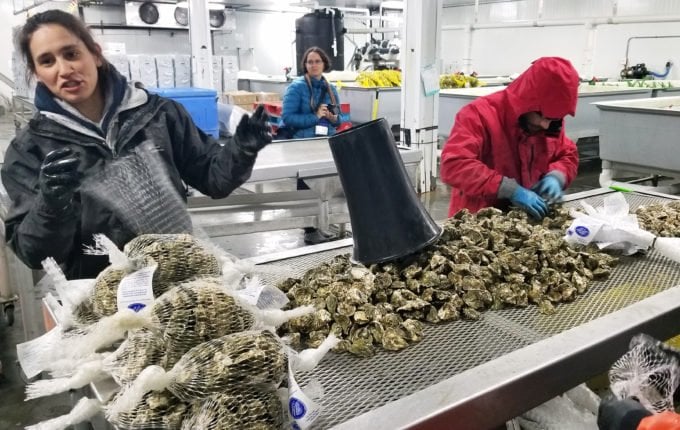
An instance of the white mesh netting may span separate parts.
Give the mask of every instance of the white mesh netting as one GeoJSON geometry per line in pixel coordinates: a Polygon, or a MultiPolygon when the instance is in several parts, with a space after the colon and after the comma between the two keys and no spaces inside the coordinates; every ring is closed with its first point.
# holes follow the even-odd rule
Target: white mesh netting
{"type": "Polygon", "coordinates": [[[115,159],[81,185],[80,192],[99,202],[114,212],[124,225],[135,234],[152,233],[190,233],[193,229],[185,203],[173,185],[155,146],[150,142],[144,142],[127,155],[115,159]]]}
{"type": "Polygon", "coordinates": [[[680,369],[680,362],[678,352],[649,336],[642,334],[634,337],[631,341],[629,351],[613,364],[609,372],[610,387],[613,394],[620,399],[635,398],[646,408],[655,412],[660,412],[673,409],[673,395],[678,386],[678,373],[680,369]]]}

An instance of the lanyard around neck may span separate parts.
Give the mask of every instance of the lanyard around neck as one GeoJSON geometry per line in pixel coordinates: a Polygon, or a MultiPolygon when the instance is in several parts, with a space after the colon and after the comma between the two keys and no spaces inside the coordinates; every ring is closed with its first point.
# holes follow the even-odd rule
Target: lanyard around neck
{"type": "MultiPolygon", "coordinates": [[[[322,98],[323,100],[323,94],[317,104],[314,103],[314,93],[312,83],[309,74],[305,74],[305,79],[310,91],[310,105],[312,112],[316,112],[317,108],[321,103],[322,98]]],[[[332,90],[331,91],[330,85],[326,79],[322,75],[321,79],[325,85],[330,98],[331,104],[336,105],[336,100],[332,90]]]]}

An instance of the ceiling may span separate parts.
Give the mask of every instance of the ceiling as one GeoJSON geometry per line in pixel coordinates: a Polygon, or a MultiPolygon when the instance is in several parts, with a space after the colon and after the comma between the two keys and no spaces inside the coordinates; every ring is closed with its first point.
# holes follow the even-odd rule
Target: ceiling
{"type": "MultiPolygon", "coordinates": [[[[274,9],[282,7],[292,6],[313,7],[317,5],[320,7],[331,7],[373,9],[378,9],[381,4],[403,4],[403,0],[379,1],[381,0],[319,0],[315,1],[307,0],[208,0],[212,3],[218,3],[237,8],[266,9],[274,9]]],[[[443,0],[443,7],[451,6],[473,5],[476,0],[443,0]]],[[[122,3],[126,0],[81,0],[81,4],[90,1],[94,3],[102,3],[107,4],[122,3]]],[[[479,0],[480,4],[515,1],[517,0],[479,0]]],[[[151,1],[172,3],[177,0],[151,0],[151,1]]]]}
{"type": "MultiPolygon", "coordinates": [[[[260,7],[267,8],[272,8],[278,6],[295,6],[297,5],[310,7],[317,4],[321,7],[337,7],[377,9],[383,3],[403,3],[403,0],[399,0],[386,2],[378,0],[319,0],[315,1],[303,0],[210,0],[211,2],[222,3],[228,5],[248,5],[248,7],[256,8],[260,7]]],[[[473,5],[476,0],[443,0],[443,6],[473,5]]],[[[515,0],[479,0],[479,4],[517,1],[515,0]]]]}

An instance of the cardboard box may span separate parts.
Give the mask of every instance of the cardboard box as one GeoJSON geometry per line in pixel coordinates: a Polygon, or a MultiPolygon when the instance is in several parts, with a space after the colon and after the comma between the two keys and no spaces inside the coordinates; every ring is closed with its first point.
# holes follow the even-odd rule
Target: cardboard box
{"type": "Polygon", "coordinates": [[[281,96],[279,93],[269,92],[257,92],[259,93],[254,93],[258,96],[257,97],[256,101],[259,102],[280,101],[281,101],[281,96]]]}
{"type": "Polygon", "coordinates": [[[251,104],[239,104],[235,105],[245,110],[248,112],[252,113],[254,110],[253,103],[249,103],[251,104]]]}
{"type": "Polygon", "coordinates": [[[175,80],[175,87],[191,87],[191,57],[188,55],[176,55],[174,58],[175,80]]]}
{"type": "Polygon", "coordinates": [[[175,86],[175,70],[172,55],[155,55],[158,78],[158,86],[161,88],[171,88],[175,86]]]}
{"type": "Polygon", "coordinates": [[[251,111],[252,109],[252,104],[256,102],[257,98],[256,94],[246,91],[242,91],[239,90],[235,91],[231,91],[223,93],[223,102],[229,104],[242,106],[240,105],[248,105],[250,106],[248,110],[251,111]]]}

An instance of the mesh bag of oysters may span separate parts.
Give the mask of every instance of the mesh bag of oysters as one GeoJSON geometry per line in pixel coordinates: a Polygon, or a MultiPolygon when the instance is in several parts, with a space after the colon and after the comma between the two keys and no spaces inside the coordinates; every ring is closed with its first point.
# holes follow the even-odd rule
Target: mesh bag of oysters
{"type": "MultiPolygon", "coordinates": [[[[121,314],[118,310],[119,285],[125,280],[144,273],[150,275],[151,289],[148,298],[158,297],[179,283],[199,277],[220,277],[222,283],[252,305],[260,307],[282,307],[287,301],[286,296],[274,287],[254,288],[258,293],[253,303],[253,295],[243,288],[246,276],[256,275],[258,271],[253,264],[243,262],[225,253],[207,242],[186,234],[146,234],[129,241],[122,252],[103,235],[96,235],[95,241],[97,245],[88,252],[108,255],[111,263],[95,280],[84,281],[67,281],[57,264],[51,258],[42,263],[46,271],[58,288],[60,298],[66,305],[59,308],[59,325],[43,336],[18,346],[20,361],[27,375],[31,377],[44,370],[59,371],[62,364],[72,363],[74,359],[84,359],[86,352],[74,346],[72,342],[83,343],[79,338],[89,334],[86,339],[97,339],[93,344],[85,343],[92,350],[100,346],[109,345],[122,337],[126,331],[142,323],[138,320],[134,325],[125,320],[132,318],[129,314],[121,320],[121,314]],[[100,323],[101,319],[114,316],[113,327],[110,317],[107,322],[100,323]],[[79,282],[85,286],[75,288],[79,282]]],[[[277,272],[281,268],[273,267],[267,270],[277,272]]]]}
{"type": "MultiPolygon", "coordinates": [[[[117,304],[118,286],[126,276],[145,269],[153,269],[152,288],[154,296],[158,296],[167,290],[172,284],[198,276],[219,276],[221,272],[220,261],[208,248],[188,234],[169,234],[167,235],[142,235],[130,241],[121,252],[109,239],[102,235],[96,235],[95,240],[97,246],[89,252],[109,255],[111,265],[102,271],[86,291],[80,290],[76,297],[68,293],[68,288],[62,288],[72,314],[49,332],[42,336],[18,346],[21,365],[33,373],[51,369],[55,360],[75,358],[68,347],[59,348],[56,345],[73,336],[77,337],[86,333],[91,326],[102,318],[117,313],[117,304]]],[[[61,284],[66,281],[59,268],[53,260],[48,259],[43,266],[48,274],[54,279],[55,284],[61,284]]],[[[101,342],[112,342],[120,337],[120,333],[112,333],[110,341],[102,338],[101,342]]]]}
{"type": "MultiPolygon", "coordinates": [[[[570,302],[586,292],[592,281],[607,278],[618,259],[600,251],[594,245],[574,247],[565,242],[562,231],[553,231],[550,223],[544,225],[531,222],[523,212],[515,210],[506,213],[494,208],[485,208],[473,215],[464,209],[444,223],[444,231],[438,241],[407,260],[365,266],[351,262],[348,255],[339,256],[307,271],[301,278],[289,278],[277,285],[290,299],[289,306],[314,305],[315,313],[296,318],[281,326],[279,333],[290,339],[293,347],[312,347],[318,344],[331,332],[342,340],[334,350],[365,357],[373,355],[377,349],[401,350],[423,338],[424,323],[439,323],[461,319],[476,320],[487,310],[535,305],[544,314],[553,314],[560,303],[570,302]]],[[[559,215],[569,214],[562,208],[559,215]]]]}
{"type": "MultiPolygon", "coordinates": [[[[107,288],[95,289],[96,280],[79,297],[117,308],[121,283],[129,273],[153,267],[150,278],[154,293],[161,293],[147,307],[117,310],[111,316],[98,313],[96,323],[74,325],[70,332],[57,331],[41,349],[32,344],[33,362],[43,362],[55,379],[34,382],[27,387],[27,398],[34,398],[84,386],[90,382],[111,377],[125,388],[113,403],[127,405],[120,413],[110,416],[119,428],[178,428],[183,419],[197,414],[199,422],[205,422],[212,416],[215,423],[237,423],[242,419],[245,426],[268,422],[279,423],[283,418],[273,419],[272,399],[290,364],[292,369],[310,370],[337,341],[332,335],[316,350],[296,353],[284,345],[277,336],[263,328],[274,328],[291,319],[313,311],[311,306],[280,309],[289,300],[277,288],[261,286],[257,277],[245,278],[246,274],[253,274],[255,268],[229,256],[204,260],[214,262],[206,272],[181,268],[173,259],[196,265],[181,252],[164,252],[172,240],[168,235],[160,235],[160,242],[149,236],[136,239],[120,252],[102,237],[98,239],[110,256],[113,265],[96,279],[111,281],[107,288]],[[236,398],[249,401],[232,415],[212,410],[217,405],[234,404],[236,398]],[[44,351],[57,347],[60,366],[50,366],[44,351]],[[195,369],[207,371],[194,376],[193,383],[181,384],[188,371],[195,369]],[[100,348],[122,339],[123,343],[113,352],[99,353],[100,348]],[[218,379],[233,363],[232,378],[218,379]],[[122,272],[123,276],[106,276],[114,267],[122,272]],[[157,388],[164,381],[169,384],[169,391],[157,388]],[[207,347],[215,340],[223,348],[207,347]],[[251,405],[257,412],[245,413],[251,405]],[[193,350],[203,344],[204,350],[193,350]],[[157,379],[159,372],[167,376],[157,379]],[[214,385],[215,378],[223,384],[214,385]],[[174,276],[166,272],[183,273],[174,276]]],[[[109,407],[91,399],[82,399],[70,414],[39,424],[40,429],[59,428],[85,420],[109,407]]],[[[49,260],[44,266],[56,282],[68,283],[55,262],[49,260]]],[[[177,247],[189,248],[185,235],[179,235],[177,247]]],[[[211,256],[213,250],[206,246],[205,255],[211,256]]],[[[196,249],[190,249],[188,254],[196,258],[196,249]]],[[[75,297],[67,303],[79,302],[75,297]]]]}
{"type": "Polygon", "coordinates": [[[286,396],[285,391],[279,388],[280,384],[288,378],[290,372],[312,370],[338,341],[331,335],[317,349],[309,349],[296,353],[288,348],[281,339],[269,330],[251,330],[224,336],[201,344],[191,349],[168,371],[159,366],[150,366],[144,369],[132,383],[125,385],[109,403],[103,404],[91,399],[82,399],[70,414],[40,423],[35,429],[62,429],[66,426],[81,422],[104,410],[109,421],[121,429],[246,428],[279,429],[287,420],[282,403],[286,396]]]}
{"type": "Polygon", "coordinates": [[[619,399],[635,398],[648,410],[657,413],[674,409],[673,397],[680,383],[680,351],[673,348],[645,334],[640,334],[632,338],[629,347],[629,351],[613,364],[609,372],[610,389],[615,397],[619,399]]]}
{"type": "MultiPolygon", "coordinates": [[[[145,366],[156,364],[168,370],[191,348],[207,341],[231,334],[262,327],[277,327],[288,320],[312,312],[314,307],[304,306],[285,311],[277,309],[260,309],[247,303],[232,289],[225,287],[221,278],[210,277],[187,281],[171,288],[154,301],[153,305],[138,312],[126,309],[99,321],[83,335],[70,337],[62,345],[67,344],[70,352],[75,357],[93,356],[96,350],[111,343],[117,333],[122,340],[127,330],[132,332],[116,351],[105,357],[97,357],[79,368],[71,375],[59,378],[39,381],[29,384],[26,389],[27,400],[82,387],[88,383],[111,375],[120,385],[132,381],[145,366]]],[[[257,277],[249,282],[258,283],[257,277]]]]}

